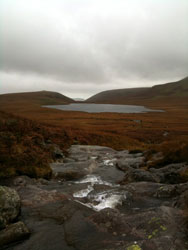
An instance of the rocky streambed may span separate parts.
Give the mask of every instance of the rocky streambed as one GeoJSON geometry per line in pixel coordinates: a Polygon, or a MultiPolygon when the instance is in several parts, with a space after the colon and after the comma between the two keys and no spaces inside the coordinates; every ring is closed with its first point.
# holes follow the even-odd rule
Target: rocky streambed
{"type": "Polygon", "coordinates": [[[127,151],[116,151],[108,147],[74,145],[70,148],[68,156],[60,162],[51,164],[53,172],[53,178],[49,181],[42,179],[35,180],[25,176],[16,177],[1,182],[0,197],[0,249],[25,250],[102,250],[106,249],[113,250],[153,250],[159,249],[180,250],[188,249],[187,226],[184,215],[188,205],[188,179],[182,173],[188,171],[188,166],[184,163],[163,166],[158,169],[152,167],[148,172],[143,169],[145,158],[142,153],[131,154],[127,151]]]}

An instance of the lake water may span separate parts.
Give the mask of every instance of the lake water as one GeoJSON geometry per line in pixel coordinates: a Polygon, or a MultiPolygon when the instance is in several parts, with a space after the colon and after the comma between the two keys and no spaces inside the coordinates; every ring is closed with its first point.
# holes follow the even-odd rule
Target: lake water
{"type": "Polygon", "coordinates": [[[137,113],[156,112],[164,112],[161,110],[154,110],[147,108],[143,106],[127,105],[123,105],[105,104],[101,104],[77,103],[71,103],[73,104],[63,105],[46,105],[42,107],[44,107],[62,110],[65,111],[76,111],[92,113],[112,112],[119,113],[137,113]]]}

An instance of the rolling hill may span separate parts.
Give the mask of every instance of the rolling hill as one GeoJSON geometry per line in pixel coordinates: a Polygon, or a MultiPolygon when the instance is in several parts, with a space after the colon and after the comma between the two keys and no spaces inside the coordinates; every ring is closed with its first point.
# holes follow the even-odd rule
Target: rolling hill
{"type": "MultiPolygon", "coordinates": [[[[49,109],[43,107],[43,106],[48,105],[57,105],[73,103],[75,102],[74,100],[56,92],[46,91],[40,91],[38,92],[32,92],[18,93],[4,94],[0,95],[0,110],[6,112],[10,113],[14,115],[17,115],[31,119],[37,120],[40,116],[41,120],[44,120],[43,115],[49,119],[50,119],[49,110],[49,109]]],[[[54,113],[58,112],[54,110],[54,113]]]]}
{"type": "Polygon", "coordinates": [[[152,96],[158,96],[165,97],[163,96],[176,97],[188,97],[188,77],[185,78],[181,80],[176,82],[168,83],[161,85],[157,85],[152,87],[150,92],[152,96]]]}
{"type": "Polygon", "coordinates": [[[188,101],[188,77],[176,82],[168,83],[160,85],[157,85],[150,88],[139,88],[123,89],[119,89],[104,91],[97,94],[93,96],[86,100],[86,102],[91,103],[99,103],[122,104],[141,104],[146,105],[144,104],[148,103],[156,104],[160,102],[165,102],[174,103],[172,102],[181,103],[187,103],[188,101]]]}
{"type": "Polygon", "coordinates": [[[27,103],[29,102],[34,104],[43,105],[48,105],[63,104],[75,102],[74,100],[61,94],[56,92],[46,91],[40,91],[38,92],[32,92],[18,93],[6,94],[0,95],[0,105],[2,105],[9,102],[18,104],[19,103],[27,103]]]}
{"type": "Polygon", "coordinates": [[[131,88],[129,89],[121,89],[109,90],[101,92],[93,96],[86,100],[86,102],[93,103],[110,103],[108,104],[117,103],[122,103],[127,101],[127,99],[133,98],[137,98],[137,97],[142,95],[144,96],[147,91],[147,88],[131,88]]]}

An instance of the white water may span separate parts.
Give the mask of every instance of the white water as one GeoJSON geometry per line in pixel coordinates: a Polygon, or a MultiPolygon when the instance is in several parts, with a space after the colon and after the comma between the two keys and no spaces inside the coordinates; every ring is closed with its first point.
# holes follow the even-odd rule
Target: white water
{"type": "Polygon", "coordinates": [[[115,159],[106,159],[108,160],[104,160],[104,162],[103,162],[105,166],[113,166],[115,161],[117,160],[115,159]]]}
{"type": "Polygon", "coordinates": [[[101,177],[93,175],[87,175],[85,178],[79,181],[75,182],[76,183],[89,183],[88,187],[87,188],[74,193],[73,196],[75,198],[82,198],[87,197],[89,201],[88,203],[84,203],[79,200],[75,200],[78,202],[85,206],[86,206],[95,210],[95,211],[99,211],[106,208],[115,208],[119,203],[120,205],[125,198],[126,200],[126,198],[125,194],[117,192],[116,188],[120,186],[118,185],[113,185],[112,183],[108,182],[102,180],[101,177]],[[94,192],[94,186],[95,184],[108,186],[112,188],[113,186],[113,189],[97,193],[92,193],[93,190],[94,192]]]}
{"type": "Polygon", "coordinates": [[[118,194],[114,194],[102,193],[101,194],[99,193],[94,200],[94,201],[98,202],[100,202],[96,205],[91,204],[91,206],[94,210],[99,211],[106,208],[115,208],[117,205],[122,203],[122,195],[118,194]]]}
{"type": "Polygon", "coordinates": [[[88,188],[86,189],[81,190],[73,194],[73,197],[78,198],[82,198],[87,197],[90,192],[94,190],[92,186],[88,186],[88,188]]]}
{"type": "Polygon", "coordinates": [[[123,194],[111,193],[108,191],[109,192],[105,192],[99,193],[93,197],[92,202],[86,203],[84,203],[78,200],[75,200],[79,203],[87,207],[91,208],[96,211],[99,211],[106,208],[114,208],[118,205],[122,205],[122,201],[126,199],[126,196],[123,194]],[[97,206],[96,204],[97,202],[97,206]]]}
{"type": "Polygon", "coordinates": [[[90,175],[85,175],[87,176],[83,179],[79,181],[75,182],[76,183],[91,183],[92,187],[95,183],[96,184],[109,186],[113,186],[114,185],[106,181],[103,181],[100,176],[90,175]]]}

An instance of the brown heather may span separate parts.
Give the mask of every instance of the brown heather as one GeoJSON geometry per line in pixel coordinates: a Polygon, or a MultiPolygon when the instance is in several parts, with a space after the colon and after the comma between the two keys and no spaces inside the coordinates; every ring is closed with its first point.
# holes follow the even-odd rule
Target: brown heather
{"type": "MultiPolygon", "coordinates": [[[[40,92],[0,95],[0,111],[1,109],[0,117],[1,125],[0,129],[1,139],[1,166],[7,167],[11,169],[10,174],[15,174],[24,173],[25,169],[29,170],[30,175],[39,175],[34,173],[33,166],[36,168],[45,169],[48,161],[52,160],[51,154],[49,149],[43,146],[43,141],[45,144],[49,140],[57,144],[65,151],[72,144],[86,144],[108,146],[118,150],[128,149],[133,151],[148,150],[151,152],[163,152],[164,160],[157,164],[167,164],[172,162],[187,161],[188,129],[188,98],[182,96],[174,95],[151,98],[146,97],[141,99],[138,94],[138,98],[121,98],[121,104],[142,105],[152,108],[165,110],[165,112],[159,113],[152,112],[148,113],[138,114],[100,113],[95,114],[80,112],[69,112],[41,107],[45,104],[63,104],[72,102],[71,99],[57,93],[41,91],[40,92]],[[140,123],[135,120],[140,120],[140,123]]],[[[187,82],[183,81],[184,92],[186,95],[187,82]]],[[[113,97],[113,102],[118,103],[118,96],[113,97]]],[[[171,91],[168,83],[164,88],[171,91]]],[[[173,87],[175,89],[176,83],[173,87]]],[[[6,175],[5,171],[2,172],[6,175]]]]}

